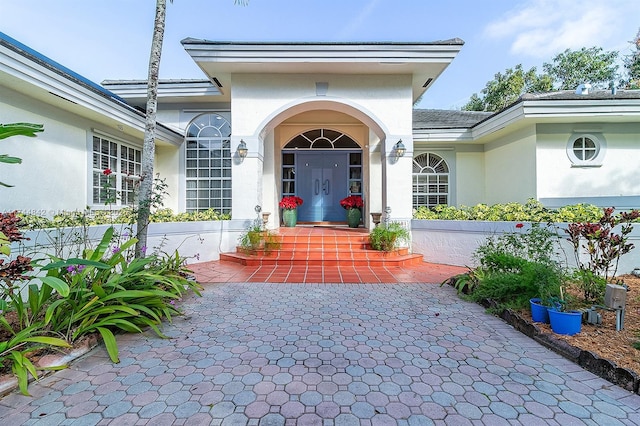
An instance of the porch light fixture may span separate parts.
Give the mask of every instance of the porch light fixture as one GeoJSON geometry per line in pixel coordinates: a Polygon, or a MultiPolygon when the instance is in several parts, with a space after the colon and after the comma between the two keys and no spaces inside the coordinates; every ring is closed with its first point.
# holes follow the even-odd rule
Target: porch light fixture
{"type": "Polygon", "coordinates": [[[242,159],[246,158],[248,153],[248,149],[246,144],[242,138],[237,148],[237,153],[240,158],[241,159],[242,159]]]}
{"type": "Polygon", "coordinates": [[[395,155],[397,158],[402,157],[403,157],[406,151],[406,149],[404,145],[400,139],[395,145],[394,148],[395,155]]]}

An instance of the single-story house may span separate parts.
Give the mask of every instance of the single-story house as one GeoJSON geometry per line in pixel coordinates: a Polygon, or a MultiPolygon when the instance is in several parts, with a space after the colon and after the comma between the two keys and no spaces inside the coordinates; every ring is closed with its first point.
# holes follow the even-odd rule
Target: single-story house
{"type": "MultiPolygon", "coordinates": [[[[414,109],[414,105],[437,81],[465,44],[460,39],[413,43],[396,42],[334,43],[219,42],[187,38],[181,44],[203,72],[202,80],[165,80],[160,82],[155,170],[169,185],[165,206],[179,212],[213,208],[232,215],[234,219],[254,219],[256,206],[272,214],[268,227],[275,228],[281,223],[278,203],[283,196],[296,195],[305,200],[298,213],[298,222],[337,223],[346,221],[339,200],[351,194],[364,198],[364,227],[371,227],[371,212],[387,212],[394,220],[409,221],[416,206],[489,204],[537,199],[551,207],[580,202],[623,208],[640,206],[640,91],[597,92],[559,92],[525,95],[498,113],[414,109]]],[[[120,196],[113,207],[133,203],[144,132],[146,81],[107,80],[98,85],[0,32],[0,123],[29,122],[44,124],[45,131],[33,139],[18,137],[0,141],[0,152],[23,158],[23,165],[0,164],[0,181],[15,184],[14,188],[1,188],[0,211],[20,210],[50,216],[62,210],[105,209],[103,169],[110,168],[120,196]]]]}

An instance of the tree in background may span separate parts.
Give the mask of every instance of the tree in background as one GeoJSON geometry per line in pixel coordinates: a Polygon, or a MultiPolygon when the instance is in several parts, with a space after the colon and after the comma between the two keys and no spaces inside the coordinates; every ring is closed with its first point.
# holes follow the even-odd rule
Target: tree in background
{"type": "Polygon", "coordinates": [[[537,75],[535,66],[527,71],[523,70],[522,65],[518,64],[515,68],[509,68],[505,70],[504,74],[500,73],[495,74],[494,79],[488,82],[485,87],[481,92],[483,96],[479,96],[474,93],[467,104],[463,108],[463,110],[474,111],[498,111],[506,107],[517,100],[522,94],[530,92],[544,92],[552,89],[552,81],[547,75],[537,75]]]}
{"type": "Polygon", "coordinates": [[[632,43],[633,45],[631,54],[624,57],[624,66],[627,74],[627,78],[624,82],[624,88],[629,89],[640,89],[640,29],[632,43]]]}
{"type": "MultiPolygon", "coordinates": [[[[616,60],[619,52],[604,52],[602,48],[593,47],[572,51],[568,49],[554,57],[551,63],[543,63],[543,74],[537,74],[534,66],[526,72],[519,63],[515,68],[507,68],[504,73],[495,74],[494,79],[488,82],[480,95],[474,93],[462,109],[469,111],[499,111],[513,103],[521,96],[526,93],[535,93],[548,92],[554,90],[573,90],[581,83],[589,83],[598,88],[608,88],[612,81],[616,79],[618,67],[616,60]]],[[[636,69],[640,72],[640,53],[636,53],[636,69]]]]}
{"type": "Polygon", "coordinates": [[[605,89],[610,87],[611,82],[615,82],[617,75],[618,66],[616,60],[618,56],[618,52],[612,51],[604,51],[599,47],[583,48],[574,52],[568,49],[554,57],[552,63],[543,63],[543,70],[553,79],[555,87],[560,90],[573,90],[579,85],[585,83],[589,83],[595,88],[605,89]]]}

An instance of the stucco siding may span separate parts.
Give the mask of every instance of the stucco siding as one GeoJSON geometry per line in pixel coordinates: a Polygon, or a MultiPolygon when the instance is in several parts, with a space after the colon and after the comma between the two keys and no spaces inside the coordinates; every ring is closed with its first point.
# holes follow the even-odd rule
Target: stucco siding
{"type": "Polygon", "coordinates": [[[455,205],[459,206],[463,205],[472,206],[485,201],[485,194],[484,177],[485,173],[484,166],[484,152],[457,152],[455,168],[456,172],[455,201],[455,205]]]}
{"type": "Polygon", "coordinates": [[[88,158],[86,152],[89,123],[83,120],[42,103],[31,100],[0,86],[0,109],[2,113],[2,123],[29,122],[44,125],[44,132],[39,133],[36,138],[17,136],[0,141],[0,153],[22,158],[22,164],[0,164],[0,181],[13,185],[13,188],[1,188],[0,211],[18,210],[50,216],[63,210],[84,209],[88,202],[87,177],[88,158]]]}
{"type": "MultiPolygon", "coordinates": [[[[589,124],[576,124],[538,125],[537,174],[538,196],[551,203],[556,199],[570,199],[599,205],[602,198],[607,198],[607,202],[611,202],[609,197],[630,198],[637,200],[640,195],[640,155],[638,148],[640,144],[640,123],[602,124],[589,124]],[[603,143],[603,155],[600,167],[575,167],[567,156],[567,144],[576,136],[582,134],[596,134],[603,143]]],[[[628,204],[623,199],[620,203],[628,204]]]]}
{"type": "Polygon", "coordinates": [[[501,137],[495,141],[485,145],[485,184],[486,190],[485,199],[488,204],[515,202],[525,202],[528,198],[536,198],[536,138],[534,125],[501,137]]]}

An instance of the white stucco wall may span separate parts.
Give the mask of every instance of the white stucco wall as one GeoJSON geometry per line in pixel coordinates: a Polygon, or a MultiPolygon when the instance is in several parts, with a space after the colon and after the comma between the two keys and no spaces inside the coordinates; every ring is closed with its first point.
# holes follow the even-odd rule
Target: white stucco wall
{"type": "Polygon", "coordinates": [[[640,123],[632,123],[606,124],[602,123],[575,124],[538,125],[537,158],[537,175],[538,197],[552,203],[557,198],[560,205],[565,198],[577,202],[584,202],[599,205],[612,205],[623,208],[639,207],[640,193],[640,153],[637,149],[640,145],[640,123]],[[601,166],[595,167],[574,167],[566,153],[567,145],[570,139],[581,134],[595,134],[605,142],[604,153],[601,166]],[[632,197],[634,201],[624,200],[632,197]]]}
{"type": "Polygon", "coordinates": [[[17,136],[0,141],[0,152],[21,158],[23,163],[14,165],[0,163],[0,181],[14,185],[14,188],[0,188],[0,211],[20,210],[50,216],[62,210],[84,209],[87,204],[88,191],[86,183],[88,176],[88,161],[86,151],[89,123],[40,102],[36,102],[6,88],[0,87],[1,123],[28,122],[44,125],[44,132],[38,133],[36,138],[17,136]]]}
{"type": "Polygon", "coordinates": [[[263,158],[262,153],[264,136],[272,132],[274,127],[290,116],[308,110],[312,110],[322,103],[326,110],[329,103],[335,106],[344,106],[343,112],[350,113],[363,122],[378,126],[385,134],[379,136],[387,138],[380,145],[382,149],[381,160],[384,164],[382,175],[382,205],[392,207],[393,218],[411,218],[411,161],[413,148],[412,137],[412,96],[410,76],[293,75],[263,75],[234,75],[232,97],[232,150],[243,138],[249,149],[249,155],[244,161],[235,163],[233,173],[233,202],[234,218],[251,218],[255,215],[253,209],[263,196],[262,185],[263,158]],[[398,139],[402,139],[408,153],[397,161],[389,155],[398,139]],[[328,91],[324,94],[316,94],[316,82],[328,82],[328,91]]]}
{"type": "Polygon", "coordinates": [[[456,155],[456,183],[455,190],[456,192],[455,205],[458,206],[464,205],[471,206],[484,202],[486,198],[484,156],[480,146],[476,149],[467,151],[458,149],[456,155]]]}
{"type": "MultiPolygon", "coordinates": [[[[21,158],[23,162],[17,165],[0,164],[0,181],[14,185],[14,188],[1,188],[0,211],[16,210],[49,217],[64,211],[83,210],[88,206],[103,210],[105,205],[92,205],[91,145],[94,134],[141,149],[143,140],[136,140],[109,125],[92,121],[39,102],[0,86],[0,123],[27,122],[45,125],[43,130],[34,138],[18,136],[2,140],[0,144],[0,152],[21,158]]],[[[166,199],[166,207],[176,208],[178,200],[178,147],[158,146],[156,152],[156,171],[163,178],[167,178],[169,195],[166,199]]]]}
{"type": "Polygon", "coordinates": [[[485,145],[485,185],[486,189],[485,200],[487,204],[514,202],[525,202],[528,198],[536,198],[536,138],[534,125],[525,128],[501,137],[496,140],[485,145]]]}
{"type": "MultiPolygon", "coordinates": [[[[473,256],[478,247],[485,242],[488,237],[516,231],[514,222],[455,221],[427,220],[413,220],[411,224],[412,230],[412,252],[423,254],[426,262],[471,267],[478,266],[473,256]]],[[[629,241],[635,245],[634,249],[620,258],[618,269],[618,274],[628,274],[635,268],[640,267],[640,226],[636,226],[630,236],[629,241]]],[[[565,238],[563,230],[567,224],[557,224],[563,251],[558,261],[571,268],[575,267],[575,258],[572,246],[565,238]]]]}

